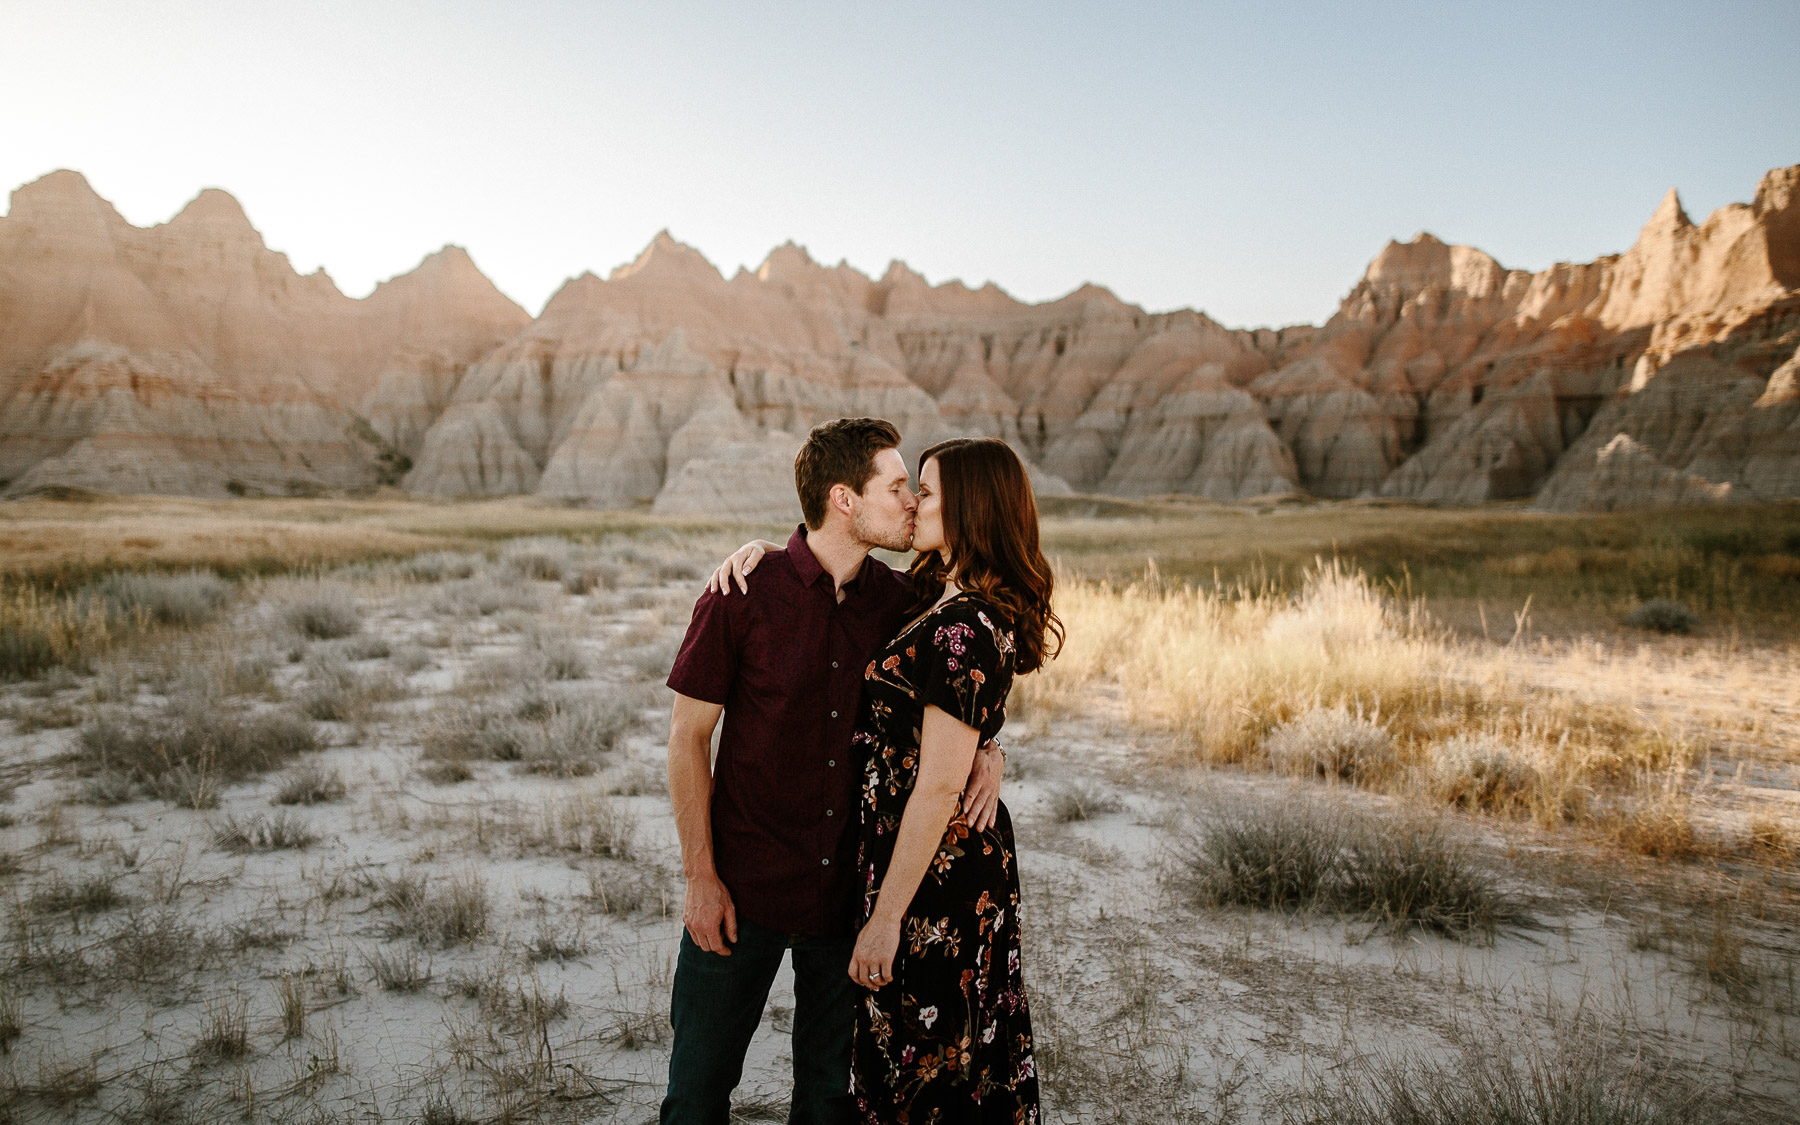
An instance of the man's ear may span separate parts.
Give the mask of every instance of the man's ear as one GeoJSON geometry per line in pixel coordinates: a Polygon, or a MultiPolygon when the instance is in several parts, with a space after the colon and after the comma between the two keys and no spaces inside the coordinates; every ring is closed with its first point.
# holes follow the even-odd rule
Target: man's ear
{"type": "Polygon", "coordinates": [[[854,502],[858,498],[854,491],[845,484],[840,483],[832,486],[828,494],[829,507],[841,513],[847,518],[854,518],[854,502]]]}

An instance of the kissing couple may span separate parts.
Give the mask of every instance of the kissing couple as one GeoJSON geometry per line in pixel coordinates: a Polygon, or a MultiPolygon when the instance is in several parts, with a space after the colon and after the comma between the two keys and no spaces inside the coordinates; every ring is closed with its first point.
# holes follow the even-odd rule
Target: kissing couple
{"type": "Polygon", "coordinates": [[[785,544],[751,542],[721,565],[698,602],[667,683],[674,692],[668,774],[686,881],[681,946],[672,987],[673,1044],[662,1125],[722,1125],[784,952],[791,951],[794,980],[792,1125],[864,1123],[1037,1125],[1040,1112],[1031,1027],[1021,975],[1019,882],[1010,816],[998,796],[1005,755],[996,743],[1013,677],[1037,670],[1062,644],[1032,490],[1019,457],[999,439],[951,439],[921,454],[915,495],[895,427],[881,419],[850,418],[815,427],[794,462],[804,522],[785,544]],[[905,573],[868,556],[872,548],[918,552],[905,573]],[[723,716],[716,758],[710,744],[723,716]]]}

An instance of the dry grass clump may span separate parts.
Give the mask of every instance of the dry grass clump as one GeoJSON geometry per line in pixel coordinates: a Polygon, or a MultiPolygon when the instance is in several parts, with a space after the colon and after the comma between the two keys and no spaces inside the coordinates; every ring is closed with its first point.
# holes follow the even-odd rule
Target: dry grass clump
{"type": "Polygon", "coordinates": [[[40,914],[60,913],[79,914],[96,914],[119,907],[129,901],[116,887],[113,879],[104,875],[93,875],[71,882],[60,872],[55,872],[49,881],[35,888],[26,903],[27,909],[40,914]]]}
{"type": "Polygon", "coordinates": [[[674,632],[662,639],[632,649],[626,653],[626,664],[638,679],[659,682],[666,680],[672,668],[684,638],[681,632],[674,632]]]}
{"type": "MultiPolygon", "coordinates": [[[[257,696],[274,701],[280,694],[275,683],[275,671],[279,664],[276,654],[269,650],[234,651],[228,648],[213,649],[183,650],[178,658],[163,661],[142,670],[141,679],[153,690],[172,696],[190,697],[216,703],[232,696],[257,696]]],[[[122,693],[123,700],[129,702],[134,693],[122,693]]]]}
{"type": "Polygon", "coordinates": [[[1679,860],[1692,859],[1710,851],[1695,828],[1689,800],[1682,795],[1664,791],[1622,800],[1602,814],[1601,823],[1610,839],[1627,851],[1653,858],[1679,860]]]}
{"type": "Polygon", "coordinates": [[[107,575],[85,588],[78,597],[81,603],[102,605],[111,621],[121,625],[139,625],[153,624],[192,627],[208,623],[215,619],[229,598],[231,586],[209,570],[193,570],[182,574],[148,573],[116,573],[107,575]]]}
{"type": "Polygon", "coordinates": [[[564,703],[555,706],[546,720],[530,728],[519,746],[520,767],[527,772],[568,777],[585,776],[595,771],[601,758],[614,750],[623,736],[640,724],[638,709],[628,702],[613,698],[564,703]]]}
{"type": "Polygon", "coordinates": [[[1341,815],[1335,807],[1296,800],[1260,809],[1223,812],[1210,816],[1175,847],[1169,881],[1178,894],[1201,906],[1240,905],[1263,909],[1291,909],[1315,905],[1341,862],[1345,841],[1341,815]]]}
{"type": "Polygon", "coordinates": [[[376,703],[396,699],[404,695],[404,686],[386,670],[363,671],[353,667],[343,655],[331,652],[314,652],[306,660],[306,678],[294,701],[301,713],[314,720],[353,722],[367,719],[376,703]]]}
{"type": "Polygon", "coordinates": [[[393,649],[391,643],[384,637],[365,635],[358,635],[345,640],[336,650],[344,659],[352,661],[364,661],[384,659],[392,655],[393,649]]]}
{"type": "Polygon", "coordinates": [[[424,757],[446,763],[488,760],[516,763],[525,772],[571,777],[592,775],[622,737],[642,723],[638,709],[632,701],[616,698],[554,699],[530,694],[509,709],[481,706],[444,707],[433,718],[421,738],[424,757]]]}
{"type": "Polygon", "coordinates": [[[525,579],[559,581],[572,563],[572,547],[566,539],[545,536],[512,540],[501,547],[500,564],[511,569],[525,579]]]}
{"type": "Polygon", "coordinates": [[[432,965],[416,948],[403,946],[395,948],[378,948],[364,954],[364,963],[371,976],[383,991],[409,993],[418,991],[430,983],[433,977],[432,965]]]}
{"type": "Polygon", "coordinates": [[[1449,1062],[1411,1054],[1373,1056],[1362,1061],[1340,1085],[1315,1084],[1305,1090],[1288,1119],[1303,1125],[1714,1125],[1749,1120],[1731,1109],[1729,1093],[1687,1081],[1668,1068],[1655,1066],[1633,1049],[1611,1047],[1591,1035],[1547,1049],[1530,1047],[1519,1060],[1487,1043],[1463,1047],[1449,1062]]]}
{"type": "Polygon", "coordinates": [[[528,985],[502,963],[493,963],[479,971],[453,973],[447,982],[455,995],[478,1002],[483,1023],[489,1027],[524,1033],[530,1038],[540,1040],[549,1024],[566,1016],[571,1008],[565,992],[559,989],[554,995],[546,993],[534,972],[530,978],[528,985]]]}
{"type": "Polygon", "coordinates": [[[0,991],[0,1054],[10,1054],[12,1043],[23,1034],[23,1012],[21,995],[10,986],[0,991]]]}
{"type": "Polygon", "coordinates": [[[394,649],[391,654],[393,666],[404,675],[410,675],[434,666],[435,662],[430,655],[422,646],[415,644],[407,644],[394,649]]]}
{"type": "Polygon", "coordinates": [[[1119,811],[1123,806],[1116,796],[1089,782],[1069,782],[1052,787],[1049,793],[1047,810],[1053,823],[1085,822],[1096,817],[1119,811]]]}
{"type": "Polygon", "coordinates": [[[480,760],[515,761],[519,759],[526,721],[519,718],[516,710],[484,705],[446,705],[436,709],[420,734],[424,758],[444,762],[462,762],[480,760]]]}
{"type": "Polygon", "coordinates": [[[1381,922],[1395,932],[1419,928],[1451,937],[1491,936],[1499,925],[1527,923],[1527,911],[1506,897],[1465,846],[1434,821],[1377,822],[1322,802],[1300,799],[1264,808],[1228,810],[1208,817],[1176,848],[1167,880],[1180,896],[1203,905],[1239,905],[1262,909],[1327,909],[1381,922]]]}
{"type": "Polygon", "coordinates": [[[648,883],[642,875],[615,867],[590,867],[585,872],[588,890],[583,898],[587,905],[600,913],[616,917],[625,917],[657,907],[666,907],[666,897],[648,883]]]}
{"type": "Polygon", "coordinates": [[[164,799],[186,807],[203,808],[216,805],[219,785],[281,766],[297,755],[318,748],[318,739],[309,722],[283,709],[247,713],[199,695],[181,695],[154,712],[103,711],[82,727],[75,745],[75,761],[78,774],[123,777],[164,799]]]}
{"type": "Polygon", "coordinates": [[[53,1109],[66,1111],[79,1104],[91,1100],[99,1094],[102,1084],[98,1076],[98,1056],[91,1056],[85,1061],[57,1061],[43,1058],[38,1065],[37,1082],[26,1091],[53,1109]]]}
{"type": "Polygon", "coordinates": [[[587,955],[591,949],[581,930],[579,922],[569,927],[558,925],[547,918],[542,918],[532,936],[525,943],[526,957],[533,962],[553,961],[560,962],[578,959],[587,955]]]}
{"type": "Polygon", "coordinates": [[[1179,733],[1203,762],[1244,762],[1258,749],[1268,732],[1312,706],[1357,708],[1390,716],[1389,730],[1399,739],[1412,732],[1395,728],[1398,715],[1430,716],[1451,705],[1460,693],[1442,677],[1439,652],[1416,618],[1395,610],[1360,577],[1331,562],[1315,567],[1298,597],[1244,589],[1229,596],[1208,591],[1139,584],[1123,587],[1075,582],[1059,592],[1057,610],[1069,627],[1064,654],[1014,689],[1023,703],[1057,710],[1079,708],[1088,683],[1116,679],[1133,714],[1179,733]]]}
{"type": "Polygon", "coordinates": [[[1503,895],[1493,877],[1475,861],[1467,846],[1447,834],[1441,822],[1410,823],[1394,828],[1365,822],[1353,830],[1332,894],[1337,909],[1380,920],[1393,930],[1421,929],[1452,937],[1476,934],[1490,937],[1500,925],[1518,925],[1530,921],[1526,910],[1503,895]]]}
{"type": "Polygon", "coordinates": [[[433,612],[453,617],[490,616],[504,611],[537,612],[543,607],[543,597],[540,589],[521,581],[518,572],[503,568],[495,568],[483,574],[469,579],[448,582],[440,587],[432,602],[433,612]]]}
{"type": "Polygon", "coordinates": [[[211,937],[204,938],[174,908],[165,908],[146,914],[133,913],[126,925],[119,927],[108,941],[107,977],[140,985],[179,981],[210,956],[214,948],[211,937]]]}
{"type": "Polygon", "coordinates": [[[550,802],[527,809],[512,806],[496,818],[494,827],[497,834],[525,850],[556,852],[623,859],[631,855],[639,821],[631,810],[601,790],[589,788],[561,796],[550,802]]]}
{"type": "Polygon", "coordinates": [[[1756,814],[1751,817],[1747,829],[1745,844],[1754,853],[1761,854],[1777,860],[1791,859],[1800,847],[1800,842],[1784,821],[1767,814],[1756,814]]]}
{"type": "Polygon", "coordinates": [[[1623,622],[1629,627],[1643,629],[1665,634],[1691,635],[1699,623],[1699,616],[1684,603],[1664,598],[1654,598],[1640,604],[1627,615],[1623,622]]]}
{"type": "Polygon", "coordinates": [[[49,729],[63,729],[80,724],[84,711],[73,702],[53,699],[11,701],[0,707],[0,717],[13,719],[18,733],[26,734],[49,729]]]}
{"type": "Polygon", "coordinates": [[[400,564],[402,573],[418,581],[429,582],[439,582],[452,579],[465,579],[471,577],[485,565],[486,559],[482,554],[473,552],[433,551],[416,555],[400,564]]]}
{"type": "Polygon", "coordinates": [[[29,678],[59,666],[85,670],[94,658],[106,652],[114,641],[104,606],[96,603],[81,604],[74,599],[43,592],[33,587],[0,585],[0,681],[29,678]]]}
{"type": "Polygon", "coordinates": [[[283,810],[271,815],[258,814],[242,818],[228,816],[213,828],[213,845],[229,851],[247,853],[306,848],[318,841],[318,835],[302,820],[283,810]]]}
{"type": "Polygon", "coordinates": [[[523,653],[535,666],[534,670],[546,680],[555,681],[579,680],[587,676],[589,669],[587,657],[574,637],[565,633],[549,630],[535,630],[527,634],[523,653]]]}
{"type": "Polygon", "coordinates": [[[241,997],[227,997],[208,1002],[201,1030],[191,1049],[193,1056],[210,1061],[235,1061],[249,1056],[248,1000],[241,997]]]}
{"type": "Polygon", "coordinates": [[[1319,776],[1367,783],[1391,774],[1398,766],[1393,738],[1379,722],[1340,704],[1329,709],[1313,706],[1294,719],[1274,727],[1265,738],[1263,748],[1275,770],[1291,776],[1319,776]]]}
{"type": "Polygon", "coordinates": [[[473,770],[465,761],[440,761],[421,765],[417,771],[421,777],[435,785],[455,785],[472,780],[475,775],[473,770]]]}
{"type": "Polygon", "coordinates": [[[284,972],[275,983],[275,990],[280,1013],[284,1042],[304,1036],[307,1011],[305,982],[292,972],[284,972]]]}
{"type": "Polygon", "coordinates": [[[479,874],[472,872],[453,877],[441,889],[433,890],[425,876],[415,871],[378,879],[373,904],[394,914],[387,927],[389,938],[409,937],[421,943],[448,946],[471,941],[487,932],[491,909],[486,884],[479,874]]]}
{"type": "Polygon", "coordinates": [[[1279,772],[1337,778],[1403,796],[1423,794],[1469,810],[1534,817],[1546,825],[1575,819],[1607,827],[1608,794],[1628,791],[1650,776],[1663,784],[1686,786],[1695,750],[1687,739],[1650,726],[1624,699],[1584,690],[1544,690],[1542,659],[1515,646],[1460,647],[1429,623],[1416,605],[1404,606],[1377,593],[1365,578],[1334,563],[1315,565],[1298,591],[1288,595],[1267,587],[1219,591],[1176,588],[1153,582],[1114,587],[1103,583],[1069,583],[1057,599],[1070,638],[1062,656],[1014,688],[1020,708],[1072,713],[1087,706],[1095,683],[1115,682],[1134,721],[1173,732],[1201,763],[1266,762],[1279,772]]]}
{"type": "Polygon", "coordinates": [[[1539,765],[1516,743],[1511,744],[1492,735],[1477,733],[1456,735],[1431,751],[1428,768],[1428,779],[1439,798],[1454,806],[1475,810],[1482,809],[1503,811],[1529,807],[1534,796],[1544,791],[1544,779],[1539,765]]]}
{"type": "Polygon", "coordinates": [[[624,577],[624,569],[614,563],[603,561],[587,561],[575,564],[565,569],[561,580],[566,593],[579,596],[602,590],[617,589],[624,577]]]}
{"type": "Polygon", "coordinates": [[[281,613],[283,622],[296,632],[308,638],[325,640],[346,637],[360,630],[362,621],[355,597],[348,588],[338,585],[320,583],[312,590],[294,597],[283,606],[281,613]]]}
{"type": "Polygon", "coordinates": [[[446,1091],[440,1089],[432,1092],[421,1102],[417,1119],[418,1125],[472,1125],[476,1118],[463,1115],[459,1107],[446,1091]]]}
{"type": "Polygon", "coordinates": [[[280,805],[313,805],[342,799],[346,793],[346,786],[338,770],[327,770],[316,763],[308,762],[289,770],[282,778],[273,799],[274,803],[280,805]]]}
{"type": "Polygon", "coordinates": [[[103,770],[78,781],[72,799],[76,803],[102,808],[107,808],[131,802],[139,798],[141,790],[139,784],[130,777],[108,770],[103,770]]]}

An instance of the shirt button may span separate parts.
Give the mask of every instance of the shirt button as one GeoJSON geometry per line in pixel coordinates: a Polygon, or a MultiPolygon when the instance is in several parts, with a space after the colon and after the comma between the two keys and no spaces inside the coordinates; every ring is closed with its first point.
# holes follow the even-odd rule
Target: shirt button
{"type": "Polygon", "coordinates": [[[835,760],[828,760],[828,767],[835,767],[835,760]]]}
{"type": "Polygon", "coordinates": [[[830,861],[829,862],[829,858],[823,858],[821,861],[822,866],[828,866],[830,861]]]}
{"type": "Polygon", "coordinates": [[[830,717],[835,719],[838,715],[838,711],[834,710],[830,712],[830,717]]]}
{"type": "Polygon", "coordinates": [[[834,810],[828,809],[825,814],[829,817],[834,815],[834,810]]]}
{"type": "Polygon", "coordinates": [[[839,667],[839,662],[834,660],[831,665],[834,669],[839,667]]]}

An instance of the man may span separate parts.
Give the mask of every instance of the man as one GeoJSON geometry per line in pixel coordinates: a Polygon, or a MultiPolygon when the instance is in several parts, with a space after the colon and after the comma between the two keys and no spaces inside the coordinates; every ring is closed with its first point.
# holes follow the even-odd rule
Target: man
{"type": "MultiPolygon", "coordinates": [[[[908,549],[916,504],[894,426],[880,419],[838,419],[815,428],[796,459],[796,484],[805,520],[782,549],[769,552],[738,598],[711,591],[701,596],[667,684],[676,694],[669,745],[669,780],[686,880],[682,942],[670,1000],[674,1037],[662,1125],[722,1125],[783,953],[791,949],[796,993],[792,1040],[794,1084],[789,1125],[838,1125],[854,1118],[848,1087],[855,987],[847,973],[854,938],[856,793],[851,744],[864,667],[901,626],[912,593],[905,576],[866,556],[872,548],[908,549]],[[711,737],[723,714],[716,764],[710,762],[711,737]]],[[[997,799],[1001,755],[990,746],[978,754],[965,803],[984,809],[997,799]]]]}

